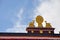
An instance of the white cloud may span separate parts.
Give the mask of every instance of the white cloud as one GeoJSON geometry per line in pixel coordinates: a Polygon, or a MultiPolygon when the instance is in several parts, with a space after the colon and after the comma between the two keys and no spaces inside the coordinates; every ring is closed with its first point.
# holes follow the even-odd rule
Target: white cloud
{"type": "Polygon", "coordinates": [[[34,18],[38,15],[42,15],[45,19],[46,20],[48,21],[46,22],[50,22],[54,28],[56,28],[55,32],[58,33],[59,30],[60,32],[60,26],[59,28],[60,24],[60,0],[38,0],[42,3],[39,4],[39,7],[38,5],[34,11],[35,15],[34,18]]]}
{"type": "Polygon", "coordinates": [[[11,32],[20,33],[24,33],[25,32],[26,34],[26,25],[19,25],[17,26],[19,27],[15,26],[11,28],[7,29],[7,32],[11,32]]]}
{"type": "Polygon", "coordinates": [[[26,32],[26,25],[22,25],[21,22],[21,21],[23,18],[22,19],[22,15],[24,11],[24,10],[25,9],[21,8],[17,16],[18,18],[18,19],[15,24],[14,22],[14,26],[11,28],[9,28],[5,31],[8,32],[23,32],[21,33],[26,32]]]}

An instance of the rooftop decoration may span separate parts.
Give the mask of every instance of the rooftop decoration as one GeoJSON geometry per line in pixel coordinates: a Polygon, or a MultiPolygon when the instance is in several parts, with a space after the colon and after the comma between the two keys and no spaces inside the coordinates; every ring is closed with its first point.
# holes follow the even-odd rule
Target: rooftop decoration
{"type": "Polygon", "coordinates": [[[29,27],[26,28],[27,32],[30,33],[43,34],[54,34],[54,27],[53,29],[50,23],[46,23],[48,22],[43,20],[45,19],[41,16],[39,14],[36,18],[36,22],[38,25],[36,28],[34,24],[34,19],[33,21],[29,23],[29,27]],[[42,24],[42,23],[45,22],[46,26],[44,28],[42,24]]]}
{"type": "MultiPolygon", "coordinates": [[[[38,27],[43,28],[42,22],[43,24],[44,18],[42,16],[38,15],[36,18],[36,22],[38,23],[38,27]]],[[[45,21],[46,25],[45,28],[51,28],[52,27],[50,23],[47,23],[47,21],[45,21]]],[[[29,27],[35,27],[34,23],[34,19],[33,21],[29,23],[29,27]]]]}

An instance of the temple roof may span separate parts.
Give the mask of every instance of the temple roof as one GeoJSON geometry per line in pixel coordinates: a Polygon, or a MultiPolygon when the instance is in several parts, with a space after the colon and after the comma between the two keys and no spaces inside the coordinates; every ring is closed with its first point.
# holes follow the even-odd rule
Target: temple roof
{"type": "Polygon", "coordinates": [[[34,21],[32,22],[30,22],[29,27],[26,28],[27,33],[1,33],[0,31],[0,36],[37,36],[42,37],[40,36],[47,37],[45,36],[52,37],[60,37],[60,34],[55,34],[54,31],[55,28],[52,28],[49,22],[48,24],[46,21],[46,27],[43,27],[42,24],[43,20],[44,21],[43,17],[38,15],[36,18],[37,24],[38,22],[38,27],[35,27],[34,25],[34,21]],[[33,30],[33,34],[32,32],[33,30]],[[41,32],[42,32],[42,33],[41,34],[41,32]]]}

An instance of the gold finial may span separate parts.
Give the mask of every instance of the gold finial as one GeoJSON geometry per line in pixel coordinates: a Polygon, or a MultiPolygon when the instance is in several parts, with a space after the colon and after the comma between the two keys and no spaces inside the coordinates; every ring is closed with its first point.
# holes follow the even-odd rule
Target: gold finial
{"type": "Polygon", "coordinates": [[[40,30],[40,33],[43,33],[43,30],[40,30]]]}
{"type": "Polygon", "coordinates": [[[50,23],[47,23],[47,21],[45,21],[46,25],[46,28],[51,28],[52,27],[50,23]]]}
{"type": "Polygon", "coordinates": [[[48,33],[51,33],[51,31],[48,31],[48,33]]]}
{"type": "Polygon", "coordinates": [[[34,33],[33,29],[31,32],[32,33],[34,33]]]}
{"type": "Polygon", "coordinates": [[[29,27],[35,27],[34,23],[34,19],[33,21],[29,23],[29,27]]]}
{"type": "Polygon", "coordinates": [[[38,15],[36,18],[36,22],[38,23],[38,27],[42,28],[42,26],[43,28],[42,23],[44,20],[42,16],[38,15]]]}

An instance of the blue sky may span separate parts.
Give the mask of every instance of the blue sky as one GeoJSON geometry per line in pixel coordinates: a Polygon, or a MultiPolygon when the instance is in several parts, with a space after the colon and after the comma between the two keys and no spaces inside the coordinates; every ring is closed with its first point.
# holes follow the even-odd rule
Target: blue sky
{"type": "MultiPolygon", "coordinates": [[[[59,25],[60,27],[60,18],[59,20],[60,16],[60,1],[58,0],[0,0],[0,32],[23,32],[27,31],[25,30],[28,25],[28,23],[32,21],[34,19],[36,19],[34,18],[38,15],[42,15],[47,22],[51,23],[54,28],[56,28],[56,30],[54,31],[59,32],[60,31],[59,27],[60,29],[59,25]]],[[[37,24],[36,23],[36,25],[37,25],[37,24]]]]}
{"type": "MultiPolygon", "coordinates": [[[[13,22],[11,20],[15,18],[15,16],[20,8],[20,7],[24,6],[22,4],[25,4],[20,2],[19,0],[17,1],[17,0],[13,0],[13,1],[12,0],[1,0],[1,3],[0,3],[0,21],[1,23],[0,23],[0,31],[5,31],[7,28],[9,28],[13,26],[13,22]],[[20,6],[21,5],[21,6],[20,6]]],[[[23,1],[22,1],[23,2],[23,1]]]]}
{"type": "MultiPolygon", "coordinates": [[[[33,4],[33,0],[0,0],[0,32],[5,32],[7,30],[5,29],[12,28],[13,27],[17,20],[19,20],[17,16],[17,15],[22,7],[24,11],[22,15],[22,21],[20,21],[22,25],[27,25],[30,20],[31,22],[32,18],[29,18],[33,12],[33,11],[35,7],[34,2],[33,4]]],[[[20,14],[20,16],[21,16],[21,15],[20,14]]]]}

